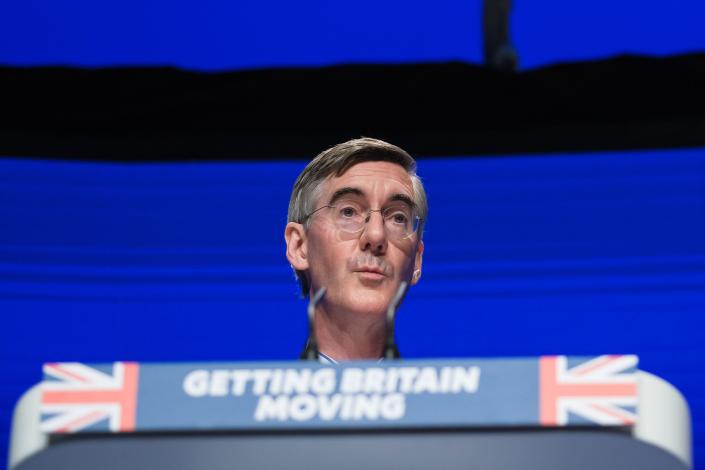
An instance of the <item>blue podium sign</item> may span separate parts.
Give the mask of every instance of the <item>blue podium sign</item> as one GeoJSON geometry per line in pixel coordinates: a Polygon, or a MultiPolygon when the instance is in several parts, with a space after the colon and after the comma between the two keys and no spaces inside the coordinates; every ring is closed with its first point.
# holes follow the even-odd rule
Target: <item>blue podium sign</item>
{"type": "Polygon", "coordinates": [[[48,433],[212,430],[307,429],[381,427],[408,428],[431,427],[548,426],[630,426],[636,418],[637,388],[636,373],[637,357],[632,355],[606,356],[591,358],[572,358],[558,355],[532,358],[413,360],[370,362],[348,362],[334,366],[308,362],[189,363],[141,363],[119,362],[108,364],[50,363],[44,365],[45,379],[42,384],[42,430],[48,433]]]}

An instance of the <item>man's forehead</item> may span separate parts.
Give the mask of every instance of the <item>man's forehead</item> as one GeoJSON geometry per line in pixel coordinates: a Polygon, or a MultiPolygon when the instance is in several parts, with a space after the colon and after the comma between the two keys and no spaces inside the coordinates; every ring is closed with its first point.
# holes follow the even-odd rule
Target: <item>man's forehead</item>
{"type": "Polygon", "coordinates": [[[395,163],[383,161],[371,161],[356,164],[351,167],[342,175],[329,177],[324,183],[322,196],[329,196],[340,188],[345,187],[352,187],[358,189],[367,196],[372,196],[371,192],[384,192],[383,196],[399,193],[404,193],[411,197],[413,193],[413,187],[410,175],[402,166],[395,163]]]}

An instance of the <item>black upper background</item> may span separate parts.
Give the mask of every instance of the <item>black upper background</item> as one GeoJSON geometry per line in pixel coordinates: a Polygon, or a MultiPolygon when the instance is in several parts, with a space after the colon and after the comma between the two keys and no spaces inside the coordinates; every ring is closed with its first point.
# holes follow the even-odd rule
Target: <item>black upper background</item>
{"type": "Polygon", "coordinates": [[[201,74],[172,68],[119,68],[89,69],[56,67],[0,68],[0,155],[120,161],[247,160],[309,157],[338,142],[363,135],[389,140],[416,155],[478,155],[705,146],[705,53],[661,58],[623,56],[601,61],[564,64],[518,73],[499,72],[464,63],[392,65],[350,65],[320,68],[274,69],[201,74]]]}

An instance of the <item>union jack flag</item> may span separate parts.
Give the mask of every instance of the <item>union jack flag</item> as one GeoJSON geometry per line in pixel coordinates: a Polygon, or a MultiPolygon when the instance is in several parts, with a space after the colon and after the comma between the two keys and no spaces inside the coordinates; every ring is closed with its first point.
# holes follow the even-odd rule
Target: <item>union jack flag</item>
{"type": "Polygon", "coordinates": [[[123,432],[135,430],[139,364],[129,362],[114,362],[112,366],[112,374],[80,363],[48,363],[43,366],[45,378],[41,385],[42,396],[41,407],[42,420],[39,428],[45,433],[70,433],[79,431],[107,420],[108,428],[114,432],[123,432]]]}
{"type": "Polygon", "coordinates": [[[633,425],[636,419],[637,391],[636,375],[637,355],[604,355],[569,366],[566,356],[545,356],[540,358],[540,423],[546,426],[558,426],[582,420],[599,425],[633,425]]]}

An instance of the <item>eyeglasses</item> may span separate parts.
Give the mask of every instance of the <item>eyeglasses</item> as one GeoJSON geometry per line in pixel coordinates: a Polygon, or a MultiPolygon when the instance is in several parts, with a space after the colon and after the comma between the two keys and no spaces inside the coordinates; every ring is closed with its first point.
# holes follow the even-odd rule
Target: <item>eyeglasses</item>
{"type": "Polygon", "coordinates": [[[403,203],[395,203],[382,209],[366,209],[357,202],[349,201],[340,201],[334,205],[326,205],[316,209],[302,219],[302,223],[315,214],[327,210],[327,215],[339,231],[355,234],[363,231],[370,219],[373,212],[379,212],[383,218],[385,230],[390,238],[399,240],[411,237],[417,230],[421,219],[415,214],[414,209],[403,203]]]}

